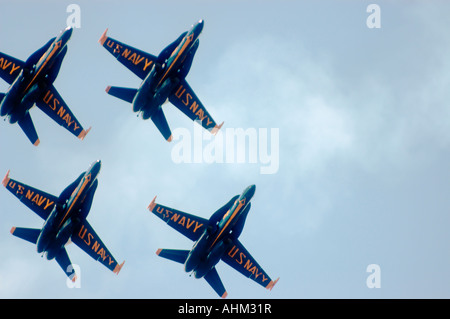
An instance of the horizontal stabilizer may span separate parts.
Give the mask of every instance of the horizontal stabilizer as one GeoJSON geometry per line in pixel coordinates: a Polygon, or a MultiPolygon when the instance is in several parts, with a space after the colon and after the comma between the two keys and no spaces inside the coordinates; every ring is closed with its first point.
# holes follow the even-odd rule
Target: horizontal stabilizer
{"type": "Polygon", "coordinates": [[[120,87],[110,86],[108,86],[105,91],[109,94],[123,100],[127,102],[132,103],[133,100],[138,90],[137,89],[120,87]]]}
{"type": "Polygon", "coordinates": [[[158,249],[156,253],[158,256],[174,261],[179,263],[184,264],[186,260],[189,253],[189,251],[187,250],[183,250],[163,249],[158,249]]]}
{"type": "Polygon", "coordinates": [[[73,282],[75,282],[77,278],[74,267],[73,267],[69,257],[66,250],[63,247],[58,254],[55,259],[61,268],[72,281],[73,282]]]}
{"type": "Polygon", "coordinates": [[[165,139],[169,142],[171,142],[173,138],[172,135],[171,131],[168,124],[162,109],[158,109],[160,110],[155,111],[151,118],[153,122],[156,126],[165,139]]]}
{"type": "Polygon", "coordinates": [[[24,228],[18,227],[14,227],[10,230],[11,234],[15,236],[30,242],[34,244],[36,244],[38,238],[41,230],[40,229],[24,228]]]}
{"type": "Polygon", "coordinates": [[[30,114],[27,112],[25,116],[17,122],[26,135],[32,144],[35,146],[39,145],[40,141],[39,142],[38,136],[31,118],[30,114]]]}
{"type": "Polygon", "coordinates": [[[215,267],[213,267],[204,277],[205,279],[215,291],[221,298],[225,298],[227,297],[227,293],[223,285],[215,267]]]}

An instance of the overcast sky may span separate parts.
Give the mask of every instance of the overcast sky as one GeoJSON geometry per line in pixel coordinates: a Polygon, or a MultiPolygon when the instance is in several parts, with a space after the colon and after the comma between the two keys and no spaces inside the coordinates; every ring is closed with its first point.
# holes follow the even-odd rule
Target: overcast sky
{"type": "MultiPolygon", "coordinates": [[[[8,1],[0,0],[0,51],[23,60],[66,27],[67,5],[77,3],[81,10],[81,27],[74,30],[61,70],[54,84],[83,127],[93,129],[81,142],[35,107],[30,111],[42,144],[34,148],[18,126],[0,121],[0,175],[11,169],[10,177],[56,196],[95,160],[103,160],[99,183],[88,220],[117,260],[126,262],[118,277],[73,244],[66,247],[72,262],[80,267],[80,288],[68,289],[65,276],[56,262],[39,257],[34,246],[9,234],[11,226],[41,228],[43,221],[5,189],[0,190],[0,298],[217,298],[207,282],[189,277],[181,265],[155,255],[157,248],[191,249],[192,243],[145,209],[156,194],[158,203],[206,218],[250,184],[256,184],[256,193],[240,240],[272,279],[282,277],[272,291],[267,291],[221,262],[216,266],[230,298],[449,298],[450,188],[450,90],[449,2],[440,1],[207,1],[8,1]],[[131,112],[131,105],[104,93],[107,85],[138,88],[141,80],[119,63],[97,41],[107,27],[109,36],[155,55],[200,19],[205,19],[204,30],[187,80],[217,123],[225,122],[223,129],[248,129],[269,134],[278,130],[278,170],[273,174],[261,174],[261,157],[254,163],[176,163],[171,153],[179,141],[165,142],[151,121],[144,121],[131,112]],[[379,4],[381,28],[367,28],[367,6],[372,3],[379,4]],[[368,265],[379,265],[381,288],[367,288],[368,265]]],[[[168,103],[163,107],[171,130],[194,132],[193,122],[168,103]]],[[[0,91],[5,92],[9,86],[1,80],[0,91]]]]}

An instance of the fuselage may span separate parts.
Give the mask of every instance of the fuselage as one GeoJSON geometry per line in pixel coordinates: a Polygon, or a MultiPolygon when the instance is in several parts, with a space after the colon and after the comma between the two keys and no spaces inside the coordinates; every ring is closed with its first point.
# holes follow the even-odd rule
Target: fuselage
{"type": "Polygon", "coordinates": [[[101,165],[101,161],[95,161],[84,174],[77,186],[65,203],[54,206],[53,210],[46,220],[37,241],[37,249],[38,253],[46,253],[48,260],[52,259],[57,255],[59,251],[69,240],[75,228],[81,221],[82,216],[87,216],[87,213],[82,214],[81,210],[84,202],[89,192],[96,190],[92,188],[100,171],[101,165]]]}
{"type": "Polygon", "coordinates": [[[151,117],[156,109],[161,107],[175,88],[177,84],[185,78],[188,72],[194,55],[199,44],[198,39],[202,31],[204,22],[200,20],[184,35],[179,43],[173,51],[167,56],[164,49],[157,60],[163,63],[154,63],[151,71],[142,82],[132,102],[133,111],[141,113],[143,119],[147,119],[151,117]]]}
{"type": "Polygon", "coordinates": [[[62,31],[50,45],[46,51],[42,54],[34,65],[26,65],[11,85],[0,105],[0,110],[1,116],[9,115],[9,119],[10,123],[14,123],[21,119],[35,103],[35,100],[41,96],[46,86],[51,85],[56,77],[65,54],[67,51],[66,46],[71,36],[73,29],[69,27],[62,31]]]}
{"type": "Polygon", "coordinates": [[[255,192],[255,185],[251,185],[245,189],[241,195],[235,201],[219,222],[216,228],[207,227],[199,239],[194,244],[185,262],[185,272],[193,272],[195,278],[201,278],[207,274],[220,260],[222,256],[231,243],[232,242],[230,237],[236,225],[241,218],[245,218],[250,208],[250,202],[255,192]]]}

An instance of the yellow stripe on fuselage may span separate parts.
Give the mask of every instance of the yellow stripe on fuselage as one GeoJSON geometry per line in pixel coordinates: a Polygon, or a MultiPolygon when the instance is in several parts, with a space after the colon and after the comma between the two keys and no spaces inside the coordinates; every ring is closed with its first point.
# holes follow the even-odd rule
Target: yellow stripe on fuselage
{"type": "MultiPolygon", "coordinates": [[[[58,227],[61,227],[69,215],[70,211],[71,211],[75,204],[78,200],[79,196],[83,193],[83,191],[88,183],[90,182],[91,178],[91,174],[87,175],[88,176],[83,177],[84,180],[82,184],[79,188],[75,197],[70,206],[67,210],[65,215],[61,221],[58,227]]],[[[75,189],[74,193],[76,191],[75,189]]]]}
{"type": "MultiPolygon", "coordinates": [[[[239,203],[232,215],[228,220],[226,224],[221,230],[220,232],[211,245],[210,248],[214,245],[231,222],[236,216],[237,214],[245,204],[245,199],[240,201],[239,202],[239,203]]],[[[229,212],[228,210],[227,214],[223,215],[226,216],[229,212]]]]}
{"type": "MultiPolygon", "coordinates": [[[[25,90],[26,92],[34,83],[34,82],[40,73],[50,60],[58,49],[61,47],[61,41],[58,41],[55,45],[55,46],[52,50],[48,55],[47,57],[35,74],[33,78],[28,85],[25,90]]],[[[44,56],[42,56],[38,62],[37,65],[41,61],[44,56]]]]}
{"type": "MultiPolygon", "coordinates": [[[[163,82],[169,73],[173,66],[182,54],[186,50],[187,46],[191,43],[193,38],[193,34],[192,34],[184,39],[186,39],[186,40],[182,47],[178,50],[178,52],[176,56],[163,76],[158,84],[158,87],[163,82]]],[[[169,59],[173,56],[176,51],[174,51],[170,57],[169,58],[169,59]]]]}

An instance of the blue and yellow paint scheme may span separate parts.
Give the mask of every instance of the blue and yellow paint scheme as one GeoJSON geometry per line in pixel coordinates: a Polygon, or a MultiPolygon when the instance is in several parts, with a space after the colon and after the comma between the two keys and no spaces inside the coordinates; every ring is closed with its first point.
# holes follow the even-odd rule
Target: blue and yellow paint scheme
{"type": "Polygon", "coordinates": [[[226,204],[219,209],[208,219],[190,214],[156,203],[156,196],[147,208],[170,226],[194,242],[191,250],[158,249],[156,253],[161,257],[183,264],[186,272],[193,274],[195,278],[204,278],[221,298],[225,298],[227,293],[216,270],[215,265],[221,260],[229,265],[239,272],[267,289],[271,290],[279,278],[273,281],[245,248],[238,239],[243,229],[246,218],[251,206],[250,202],[255,192],[256,186],[252,185],[245,189],[241,195],[236,195],[226,204]]]}
{"type": "Polygon", "coordinates": [[[54,86],[53,83],[57,76],[64,58],[67,51],[67,44],[72,34],[73,29],[69,27],[64,30],[56,37],[51,39],[41,48],[35,52],[24,62],[6,54],[0,52],[0,77],[11,85],[6,93],[0,93],[0,116],[6,116],[11,124],[18,123],[32,144],[37,146],[40,142],[29,112],[31,108],[35,105],[51,118],[81,140],[86,136],[90,129],[84,130],[82,126],[71,111],[54,86]]]}
{"type": "Polygon", "coordinates": [[[86,219],[89,212],[98,183],[97,179],[101,166],[101,161],[96,161],[57,197],[10,178],[8,171],[2,182],[3,186],[16,196],[19,200],[32,210],[45,221],[42,228],[31,228],[13,227],[10,232],[15,236],[35,244],[39,254],[45,255],[48,260],[55,259],[66,274],[72,281],[76,281],[76,274],[64,245],[73,242],[94,259],[98,261],[118,275],[124,263],[119,264],[93,229],[86,219]]]}
{"type": "Polygon", "coordinates": [[[151,119],[165,139],[170,142],[173,137],[162,108],[163,103],[169,101],[192,120],[199,123],[213,134],[216,134],[223,124],[217,125],[185,79],[190,69],[196,51],[199,45],[199,37],[203,29],[204,21],[200,20],[188,31],[183,33],[157,56],[144,52],[117,40],[107,36],[107,28],[98,42],[121,63],[141,79],[141,84],[139,89],[109,86],[105,89],[107,93],[132,104],[133,111],[141,115],[143,119],[151,119]]]}

